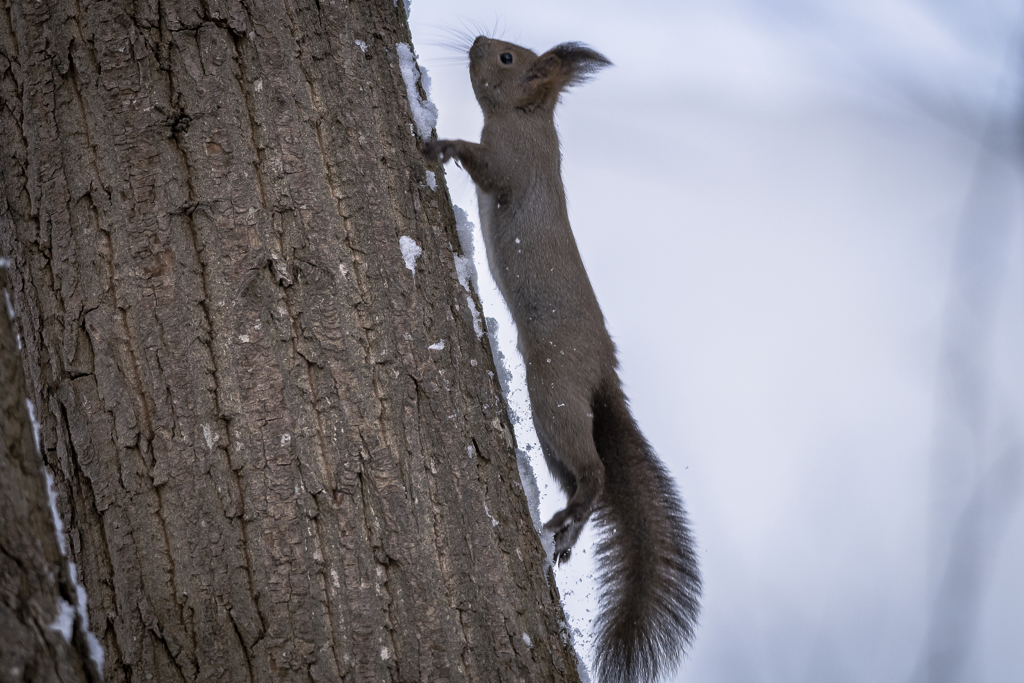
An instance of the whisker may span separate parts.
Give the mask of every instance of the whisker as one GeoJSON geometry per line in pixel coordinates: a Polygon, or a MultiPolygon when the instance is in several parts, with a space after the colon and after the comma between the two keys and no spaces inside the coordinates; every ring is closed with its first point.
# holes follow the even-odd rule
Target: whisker
{"type": "Polygon", "coordinates": [[[460,17],[460,22],[464,29],[473,33],[474,37],[482,35],[489,37],[493,37],[488,34],[486,27],[476,20],[470,20],[465,17],[460,17]]]}
{"type": "Polygon", "coordinates": [[[441,58],[431,58],[428,64],[430,68],[439,67],[458,67],[462,69],[468,68],[468,59],[463,59],[452,57],[443,57],[441,58]]]}
{"type": "Polygon", "coordinates": [[[434,32],[436,39],[426,41],[431,45],[444,48],[466,56],[475,39],[476,34],[472,34],[464,25],[462,29],[450,26],[430,25],[426,25],[434,32]]]}

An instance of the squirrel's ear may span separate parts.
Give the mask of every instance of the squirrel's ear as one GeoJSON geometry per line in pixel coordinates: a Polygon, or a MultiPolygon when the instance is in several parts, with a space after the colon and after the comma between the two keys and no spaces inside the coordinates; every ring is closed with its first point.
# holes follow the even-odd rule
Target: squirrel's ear
{"type": "Polygon", "coordinates": [[[554,76],[559,69],[561,62],[560,58],[550,51],[537,58],[526,74],[526,79],[528,82],[537,81],[548,81],[554,76]]]}
{"type": "Polygon", "coordinates": [[[532,109],[540,105],[547,100],[552,93],[557,93],[558,86],[557,81],[560,68],[560,59],[552,53],[548,52],[538,57],[524,75],[523,88],[523,94],[516,106],[523,108],[532,109]]]}

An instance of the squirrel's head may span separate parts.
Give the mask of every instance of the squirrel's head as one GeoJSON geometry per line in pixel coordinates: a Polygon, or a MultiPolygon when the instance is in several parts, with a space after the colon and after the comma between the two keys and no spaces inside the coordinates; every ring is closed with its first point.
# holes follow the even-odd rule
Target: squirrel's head
{"type": "Polygon", "coordinates": [[[591,75],[611,62],[601,54],[580,43],[563,43],[538,56],[530,50],[510,43],[479,35],[469,51],[471,81],[478,101],[485,114],[506,110],[519,109],[527,112],[539,109],[553,109],[561,93],[570,87],[586,81],[591,75]]]}

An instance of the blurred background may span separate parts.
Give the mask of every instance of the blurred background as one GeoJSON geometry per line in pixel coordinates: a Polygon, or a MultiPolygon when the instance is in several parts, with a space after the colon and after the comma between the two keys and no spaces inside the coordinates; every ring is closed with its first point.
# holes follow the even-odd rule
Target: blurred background
{"type": "MultiPolygon", "coordinates": [[[[1004,0],[716,0],[604,2],[412,0],[411,23],[419,62],[430,74],[440,136],[478,140],[482,121],[458,45],[481,31],[541,51],[568,40],[585,41],[616,64],[563,98],[558,118],[572,226],[619,351],[621,374],[642,429],[673,473],[686,502],[699,547],[706,589],[696,644],[673,680],[712,682],[934,682],[1017,683],[1024,680],[1024,113],[1024,5],[1004,0]]],[[[596,592],[587,554],[579,551],[557,576],[581,653],[589,660],[589,628],[596,592]]],[[[515,336],[488,279],[478,243],[480,291],[511,358],[515,336]]],[[[477,223],[474,189],[467,175],[450,163],[446,173],[454,201],[477,223]]],[[[522,386],[512,382],[521,446],[536,458],[522,386]]],[[[545,520],[564,503],[540,464],[541,516],[545,520]]]]}

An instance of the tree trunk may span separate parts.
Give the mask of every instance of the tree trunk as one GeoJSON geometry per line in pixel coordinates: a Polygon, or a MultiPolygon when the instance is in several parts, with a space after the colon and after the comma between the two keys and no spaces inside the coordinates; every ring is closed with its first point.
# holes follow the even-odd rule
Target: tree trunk
{"type": "Polygon", "coordinates": [[[461,681],[578,680],[560,606],[520,486],[510,429],[485,339],[479,339],[452,258],[458,241],[446,188],[429,177],[419,154],[396,45],[410,42],[404,7],[392,0],[369,3],[294,0],[117,2],[8,0],[0,17],[0,254],[12,260],[11,293],[19,317],[30,392],[39,407],[44,456],[57,481],[58,503],[88,596],[90,622],[106,651],[106,681],[461,681]],[[423,248],[418,260],[399,246],[404,235],[423,248]]]}
{"type": "MultiPolygon", "coordinates": [[[[26,388],[15,336],[5,302],[0,302],[0,682],[67,683],[93,681],[96,672],[90,668],[87,646],[80,628],[76,629],[76,590],[57,538],[49,505],[42,460],[35,446],[26,398],[26,388]]],[[[6,291],[6,268],[0,262],[0,290],[6,291]]]]}

